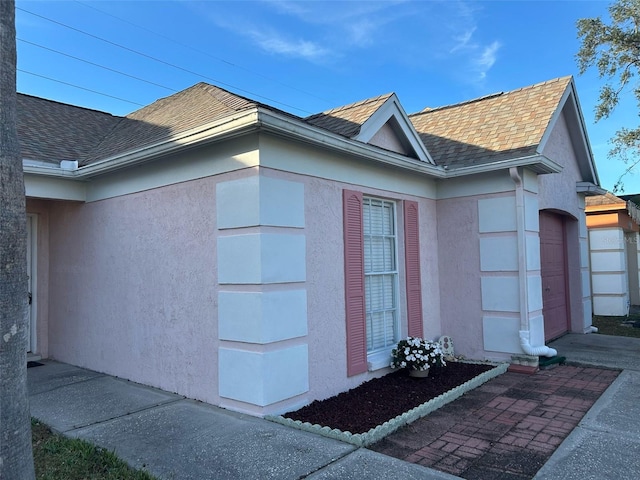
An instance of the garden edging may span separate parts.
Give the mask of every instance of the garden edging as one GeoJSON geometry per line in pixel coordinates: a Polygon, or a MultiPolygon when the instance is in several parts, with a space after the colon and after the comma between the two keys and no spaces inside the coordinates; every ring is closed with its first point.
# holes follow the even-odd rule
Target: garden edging
{"type": "Polygon", "coordinates": [[[265,419],[290,427],[346,442],[360,447],[364,447],[375,443],[400,428],[442,407],[458,398],[465,393],[506,372],[510,363],[500,363],[494,368],[481,374],[466,382],[414,408],[363,433],[354,434],[350,432],[310,423],[283,417],[282,415],[274,415],[266,416],[265,419]]]}

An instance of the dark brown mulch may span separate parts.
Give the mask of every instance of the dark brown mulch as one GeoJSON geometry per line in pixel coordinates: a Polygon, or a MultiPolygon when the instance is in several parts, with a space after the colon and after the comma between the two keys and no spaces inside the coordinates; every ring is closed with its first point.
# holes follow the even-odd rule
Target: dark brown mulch
{"type": "Polygon", "coordinates": [[[464,383],[493,368],[491,365],[450,362],[444,367],[431,369],[429,377],[420,379],[409,377],[407,371],[399,371],[369,381],[351,390],[321,401],[316,401],[296,411],[287,413],[283,417],[355,433],[363,433],[464,383]]]}

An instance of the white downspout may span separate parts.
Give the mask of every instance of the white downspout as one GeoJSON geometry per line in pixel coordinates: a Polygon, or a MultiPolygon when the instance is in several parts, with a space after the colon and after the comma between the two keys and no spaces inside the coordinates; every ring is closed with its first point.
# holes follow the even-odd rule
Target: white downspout
{"type": "Polygon", "coordinates": [[[531,346],[530,341],[529,316],[528,313],[528,283],[526,253],[525,212],[524,201],[524,188],[521,176],[519,175],[517,167],[511,167],[509,170],[510,175],[515,184],[516,202],[516,225],[517,231],[518,253],[519,292],[520,306],[520,329],[519,334],[521,347],[527,355],[552,357],[557,355],[557,350],[543,345],[535,347],[531,346]]]}

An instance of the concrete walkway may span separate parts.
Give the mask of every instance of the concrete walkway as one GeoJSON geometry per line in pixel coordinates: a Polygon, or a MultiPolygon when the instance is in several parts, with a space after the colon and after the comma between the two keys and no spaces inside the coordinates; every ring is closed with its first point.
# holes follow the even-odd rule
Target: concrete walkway
{"type": "MultiPolygon", "coordinates": [[[[123,459],[137,468],[143,468],[162,479],[358,479],[365,478],[388,479],[453,479],[457,477],[365,449],[186,399],[173,394],[65,364],[43,360],[44,365],[28,369],[31,410],[33,416],[65,435],[84,439],[116,452],[123,459]]],[[[552,344],[570,363],[588,361],[588,365],[621,368],[623,372],[604,393],[536,475],[535,479],[640,479],[640,339],[585,335],[568,335],[552,344]]]]}

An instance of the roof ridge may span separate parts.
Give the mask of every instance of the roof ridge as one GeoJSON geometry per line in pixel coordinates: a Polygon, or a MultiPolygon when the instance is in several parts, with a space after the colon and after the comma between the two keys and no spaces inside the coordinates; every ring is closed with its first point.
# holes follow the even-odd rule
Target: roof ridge
{"type": "Polygon", "coordinates": [[[232,108],[230,103],[224,97],[219,94],[223,93],[256,105],[262,105],[257,101],[249,98],[235,93],[225,89],[216,85],[210,84],[206,82],[200,82],[190,88],[198,87],[202,87],[205,91],[211,95],[217,100],[221,102],[227,106],[227,107],[232,108]]]}
{"type": "Polygon", "coordinates": [[[40,101],[44,101],[50,103],[61,105],[78,109],[90,112],[93,112],[109,116],[116,118],[124,118],[121,116],[117,115],[107,112],[100,110],[85,107],[68,103],[37,96],[20,92],[16,92],[16,94],[24,97],[28,97],[40,101]]]}
{"type": "Polygon", "coordinates": [[[337,107],[327,110],[305,117],[305,121],[321,115],[326,115],[362,106],[367,104],[376,102],[384,98],[386,99],[394,95],[394,92],[388,92],[390,93],[380,95],[357,101],[352,103],[337,107]]]}
{"type": "Polygon", "coordinates": [[[421,111],[409,114],[409,117],[416,116],[423,114],[462,106],[490,99],[508,95],[540,87],[544,85],[555,83],[564,80],[573,78],[569,75],[563,77],[559,77],[541,82],[531,85],[517,88],[512,90],[493,93],[472,99],[463,101],[458,103],[445,105],[433,108],[427,107],[421,111]]]}

